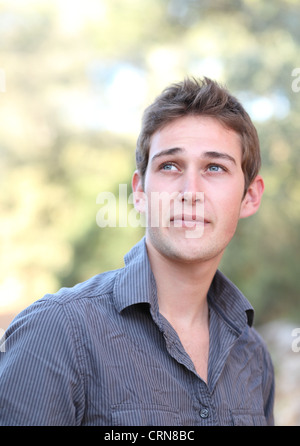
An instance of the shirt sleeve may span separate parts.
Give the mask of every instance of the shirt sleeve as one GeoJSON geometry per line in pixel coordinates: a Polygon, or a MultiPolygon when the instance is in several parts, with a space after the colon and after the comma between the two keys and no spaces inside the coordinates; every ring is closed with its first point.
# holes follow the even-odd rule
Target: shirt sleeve
{"type": "Polygon", "coordinates": [[[54,302],[40,301],[25,309],[12,323],[5,335],[5,342],[0,351],[0,426],[14,426],[18,425],[29,426],[41,426],[80,425],[84,410],[84,391],[82,374],[80,371],[75,343],[69,322],[65,314],[63,306],[54,302]]]}

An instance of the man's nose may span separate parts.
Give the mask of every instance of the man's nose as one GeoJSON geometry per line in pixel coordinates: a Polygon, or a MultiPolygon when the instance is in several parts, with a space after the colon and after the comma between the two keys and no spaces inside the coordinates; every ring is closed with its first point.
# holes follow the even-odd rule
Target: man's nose
{"type": "Polygon", "coordinates": [[[203,180],[200,173],[196,171],[187,172],[185,177],[183,180],[181,190],[181,199],[186,202],[190,204],[204,200],[204,189],[203,180]]]}

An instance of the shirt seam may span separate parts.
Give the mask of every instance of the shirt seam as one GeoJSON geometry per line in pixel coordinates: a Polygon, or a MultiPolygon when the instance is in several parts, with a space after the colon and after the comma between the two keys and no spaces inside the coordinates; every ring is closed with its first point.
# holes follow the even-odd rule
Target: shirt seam
{"type": "Polygon", "coordinates": [[[86,406],[85,402],[86,396],[86,374],[84,371],[84,364],[86,359],[83,346],[79,345],[81,344],[80,340],[81,338],[80,333],[76,326],[76,322],[73,317],[70,311],[68,311],[68,307],[71,302],[64,303],[60,302],[54,301],[55,304],[62,307],[62,312],[64,313],[68,326],[68,330],[70,334],[70,337],[72,341],[74,350],[74,355],[76,359],[77,366],[80,379],[83,390],[84,398],[84,409],[82,417],[84,417],[86,406]],[[81,354],[78,354],[80,350],[81,354]]]}

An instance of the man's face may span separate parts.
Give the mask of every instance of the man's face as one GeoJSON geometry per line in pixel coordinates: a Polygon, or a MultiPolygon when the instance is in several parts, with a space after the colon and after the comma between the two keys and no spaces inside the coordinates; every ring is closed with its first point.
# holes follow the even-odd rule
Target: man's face
{"type": "MultiPolygon", "coordinates": [[[[233,236],[243,207],[243,202],[244,182],[244,176],[241,166],[241,142],[238,134],[225,128],[215,118],[188,116],[176,120],[153,135],[149,155],[149,159],[144,181],[145,207],[147,218],[146,240],[161,254],[175,260],[187,262],[203,261],[215,258],[220,260],[225,248],[233,236]]],[[[138,187],[136,178],[134,189],[141,188],[141,180],[138,187]]]]}

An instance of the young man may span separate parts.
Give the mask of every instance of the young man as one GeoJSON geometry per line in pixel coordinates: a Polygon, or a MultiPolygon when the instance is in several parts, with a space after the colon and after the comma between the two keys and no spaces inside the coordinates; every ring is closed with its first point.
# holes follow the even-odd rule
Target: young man
{"type": "Polygon", "coordinates": [[[248,115],[238,101],[216,83],[208,79],[201,81],[189,79],[166,89],[145,112],[137,147],[137,168],[132,181],[136,209],[147,216],[146,236],[126,255],[124,268],[99,275],[71,289],[62,288],[56,295],[48,295],[25,310],[13,322],[6,333],[5,352],[0,354],[0,425],[156,425],[160,426],[257,425],[273,424],[274,377],[270,357],[263,342],[252,326],[254,310],[244,296],[217,268],[226,247],[234,234],[239,219],[253,215],[259,207],[264,187],[263,180],[259,175],[260,153],[257,133],[248,115]]]}

